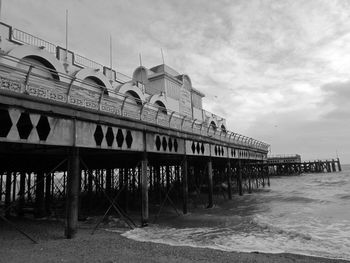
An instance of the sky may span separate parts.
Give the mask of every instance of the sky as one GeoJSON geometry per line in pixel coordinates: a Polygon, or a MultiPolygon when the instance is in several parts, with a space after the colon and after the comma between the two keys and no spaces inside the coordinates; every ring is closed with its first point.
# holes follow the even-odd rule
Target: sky
{"type": "Polygon", "coordinates": [[[301,154],[304,160],[335,158],[338,153],[341,163],[350,163],[350,1],[344,0],[214,0],[102,0],[2,0],[1,19],[5,23],[59,45],[65,47],[65,13],[69,11],[68,49],[108,66],[110,65],[110,36],[112,40],[113,67],[118,71],[131,76],[133,71],[139,64],[139,54],[142,54],[142,64],[149,68],[162,63],[161,49],[163,50],[165,63],[180,72],[189,75],[193,86],[207,96],[203,99],[204,108],[227,119],[227,126],[229,130],[269,143],[271,154],[301,154]]]}

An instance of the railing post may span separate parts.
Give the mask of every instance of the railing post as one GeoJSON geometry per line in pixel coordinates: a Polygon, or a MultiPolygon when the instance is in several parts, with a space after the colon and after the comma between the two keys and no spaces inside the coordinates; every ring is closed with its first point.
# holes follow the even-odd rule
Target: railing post
{"type": "Polygon", "coordinates": [[[26,75],[26,78],[24,84],[24,93],[28,94],[27,89],[27,88],[29,81],[30,75],[34,66],[32,65],[30,65],[28,71],[26,75]]]}
{"type": "Polygon", "coordinates": [[[191,127],[193,133],[194,131],[194,125],[197,119],[194,119],[192,122],[191,127]]]}
{"type": "Polygon", "coordinates": [[[70,92],[74,82],[76,79],[76,77],[73,77],[70,82],[68,87],[67,94],[67,103],[69,100],[70,92]]]}
{"type": "Polygon", "coordinates": [[[157,124],[158,124],[158,116],[160,111],[160,107],[159,109],[158,107],[155,119],[157,124]]]}
{"type": "Polygon", "coordinates": [[[143,110],[146,104],[147,103],[143,103],[140,110],[140,120],[142,120],[142,116],[143,110]]]}
{"type": "Polygon", "coordinates": [[[124,116],[124,108],[127,97],[125,95],[123,102],[122,101],[121,111],[121,115],[124,116]]]}
{"type": "Polygon", "coordinates": [[[183,130],[183,125],[186,118],[186,116],[183,116],[181,123],[181,130],[183,130]]]}

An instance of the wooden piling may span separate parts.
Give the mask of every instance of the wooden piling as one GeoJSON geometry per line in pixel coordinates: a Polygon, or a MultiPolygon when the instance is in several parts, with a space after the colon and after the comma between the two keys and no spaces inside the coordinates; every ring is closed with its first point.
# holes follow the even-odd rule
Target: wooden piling
{"type": "Polygon", "coordinates": [[[66,193],[66,211],[65,232],[65,236],[69,239],[74,238],[77,232],[78,218],[79,196],[80,169],[79,164],[79,149],[75,147],[70,149],[68,160],[68,165],[66,193]]]}
{"type": "Polygon", "coordinates": [[[213,206],[213,175],[212,162],[211,158],[209,158],[207,163],[207,167],[208,185],[208,208],[212,208],[213,206]]]}
{"type": "Polygon", "coordinates": [[[342,170],[339,158],[337,158],[338,170],[340,173],[342,170]]]}

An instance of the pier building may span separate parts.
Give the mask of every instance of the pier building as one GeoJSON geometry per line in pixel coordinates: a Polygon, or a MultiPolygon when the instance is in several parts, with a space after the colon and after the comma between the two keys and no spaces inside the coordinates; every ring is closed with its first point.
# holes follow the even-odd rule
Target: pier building
{"type": "Polygon", "coordinates": [[[4,221],[14,215],[22,216],[31,212],[36,217],[52,215],[65,217],[65,236],[72,239],[77,231],[78,218],[100,209],[116,212],[131,228],[136,226],[128,211],[137,210],[141,212],[141,225],[147,225],[151,215],[160,216],[164,204],[171,205],[178,214],[178,204],[182,205],[182,213],[187,213],[190,204],[196,203],[211,208],[216,194],[231,199],[234,193],[240,194],[269,183],[267,160],[268,144],[228,130],[226,120],[203,109],[202,104],[203,93],[193,86],[194,81],[186,74],[179,72],[164,64],[149,68],[137,66],[130,78],[111,68],[102,65],[90,59],[5,24],[0,23],[0,172],[0,194],[1,216],[4,221]]]}

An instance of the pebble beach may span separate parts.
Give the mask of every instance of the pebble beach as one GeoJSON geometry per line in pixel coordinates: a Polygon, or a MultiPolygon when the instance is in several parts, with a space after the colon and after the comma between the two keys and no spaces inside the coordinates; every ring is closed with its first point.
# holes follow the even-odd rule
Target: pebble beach
{"type": "Polygon", "coordinates": [[[196,248],[181,246],[172,246],[148,242],[141,242],[130,240],[120,235],[128,229],[112,227],[112,232],[110,225],[103,224],[92,236],[91,233],[96,223],[80,222],[78,233],[74,239],[65,239],[63,222],[59,221],[45,220],[38,222],[38,220],[12,220],[15,224],[36,240],[38,244],[33,243],[3,221],[0,221],[0,262],[8,263],[13,262],[31,262],[35,263],[46,262],[112,262],[224,262],[322,262],[350,262],[348,261],[322,258],[291,254],[244,253],[234,252],[226,252],[218,250],[202,248],[196,248]]]}

